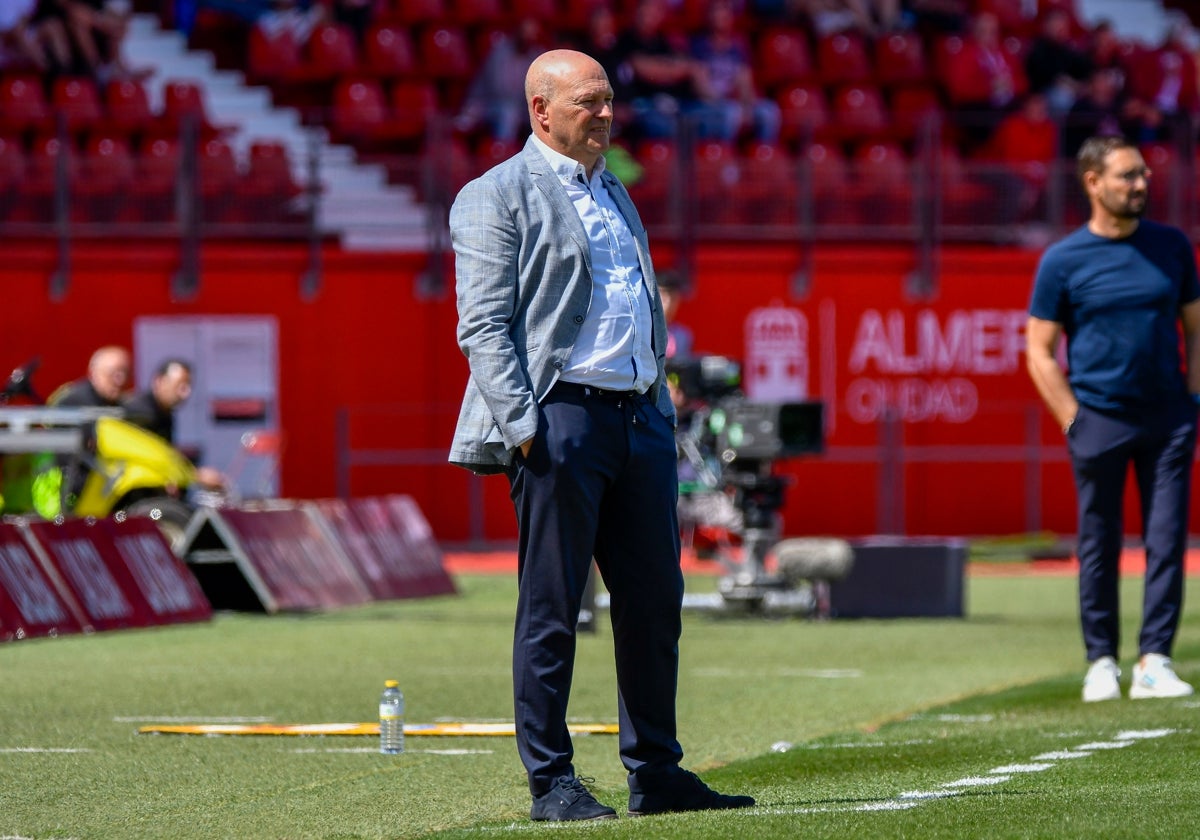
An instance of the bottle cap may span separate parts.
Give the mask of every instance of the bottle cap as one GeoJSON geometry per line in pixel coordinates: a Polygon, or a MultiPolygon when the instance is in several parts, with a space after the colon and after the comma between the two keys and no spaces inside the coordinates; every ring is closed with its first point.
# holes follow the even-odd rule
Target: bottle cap
{"type": "Polygon", "coordinates": [[[392,687],[398,687],[399,684],[397,680],[385,680],[385,687],[391,688],[392,687]]]}

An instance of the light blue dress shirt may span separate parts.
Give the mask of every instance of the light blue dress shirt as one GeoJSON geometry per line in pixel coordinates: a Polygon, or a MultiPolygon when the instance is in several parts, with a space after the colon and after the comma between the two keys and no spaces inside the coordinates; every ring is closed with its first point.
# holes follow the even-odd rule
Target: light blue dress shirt
{"type": "Polygon", "coordinates": [[[560,378],[566,381],[612,390],[646,392],[654,382],[657,374],[656,359],[652,345],[651,304],[631,231],[600,177],[605,168],[605,158],[599,158],[589,183],[584,165],[553,150],[534,136],[534,141],[562,183],[579,216],[588,239],[592,273],[592,297],[587,314],[560,378]]]}

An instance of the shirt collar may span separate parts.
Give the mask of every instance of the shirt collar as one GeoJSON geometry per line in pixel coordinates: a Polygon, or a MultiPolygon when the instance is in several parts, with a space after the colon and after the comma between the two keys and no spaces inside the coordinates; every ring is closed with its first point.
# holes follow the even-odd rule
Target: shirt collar
{"type": "MultiPolygon", "coordinates": [[[[562,154],[551,148],[535,135],[530,136],[536,146],[546,159],[554,173],[563,184],[568,184],[580,176],[587,182],[587,172],[585,167],[579,162],[562,154]]],[[[593,171],[593,178],[599,177],[606,169],[606,159],[602,154],[598,159],[593,171]]]]}

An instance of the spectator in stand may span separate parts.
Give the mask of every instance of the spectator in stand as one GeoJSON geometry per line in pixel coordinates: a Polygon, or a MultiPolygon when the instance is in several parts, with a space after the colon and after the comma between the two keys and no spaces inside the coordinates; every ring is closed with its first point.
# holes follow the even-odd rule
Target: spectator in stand
{"type": "Polygon", "coordinates": [[[960,119],[966,144],[970,147],[977,147],[985,143],[1006,113],[1014,106],[1027,85],[1018,60],[1003,47],[998,18],[990,12],[980,12],[971,21],[969,35],[964,39],[963,48],[946,81],[950,100],[960,119]]]}
{"type": "Polygon", "coordinates": [[[1045,96],[1052,114],[1057,116],[1066,113],[1070,108],[1083,84],[1091,72],[1091,62],[1088,53],[1072,44],[1071,19],[1065,9],[1055,8],[1048,11],[1043,18],[1040,32],[1031,42],[1023,64],[1031,92],[1045,96]]]}
{"type": "Polygon", "coordinates": [[[1155,139],[1168,139],[1189,128],[1191,116],[1200,106],[1197,84],[1197,64],[1186,42],[1191,28],[1176,26],[1171,31],[1166,41],[1158,50],[1136,65],[1130,80],[1131,94],[1161,115],[1161,127],[1155,139]]]}
{"type": "Polygon", "coordinates": [[[61,21],[44,13],[38,0],[7,0],[0,4],[0,68],[28,66],[47,76],[70,70],[71,54],[65,27],[61,21]]]}
{"type": "Polygon", "coordinates": [[[338,23],[347,25],[354,33],[358,43],[362,44],[374,17],[375,0],[333,0],[332,9],[333,20],[338,23]]]}
{"type": "Polygon", "coordinates": [[[901,7],[901,18],[903,22],[926,37],[936,34],[958,34],[966,30],[971,13],[971,7],[967,0],[903,0],[901,7]]]}
{"type": "MultiPolygon", "coordinates": [[[[1094,70],[1106,69],[1111,70],[1119,70],[1123,77],[1127,76],[1126,62],[1123,53],[1123,44],[1110,21],[1105,20],[1097,23],[1088,36],[1088,52],[1089,62],[1094,70]]],[[[1121,85],[1125,84],[1124,77],[1121,85]]]]}
{"type": "Polygon", "coordinates": [[[307,42],[317,27],[329,19],[326,6],[316,0],[273,0],[269,8],[261,12],[255,20],[255,24],[269,34],[277,34],[282,31],[290,31],[296,43],[303,45],[307,42]]]}
{"type": "Polygon", "coordinates": [[[1044,195],[1052,164],[1059,152],[1058,126],[1052,119],[1045,97],[1039,94],[1032,94],[1026,97],[1020,109],[1009,113],[1000,123],[981,156],[1006,165],[1009,173],[1008,186],[1019,215],[1026,219],[1035,211],[1044,195]]]}
{"type": "Polygon", "coordinates": [[[617,49],[618,65],[628,65],[628,85],[631,109],[634,116],[633,133],[640,138],[667,138],[675,134],[679,118],[684,110],[694,111],[697,100],[697,77],[702,71],[699,64],[678,42],[674,42],[664,31],[667,20],[667,8],[663,0],[640,0],[634,12],[632,26],[620,34],[617,49]]]}
{"type": "Polygon", "coordinates": [[[456,129],[464,133],[474,133],[482,128],[492,138],[506,142],[513,142],[526,136],[529,127],[524,85],[527,72],[534,60],[546,50],[542,21],[532,16],[520,21],[514,33],[500,38],[491,49],[470,86],[462,109],[455,122],[456,129]]]}
{"type": "Polygon", "coordinates": [[[132,4],[127,0],[42,0],[43,4],[57,10],[57,15],[64,23],[70,39],[75,58],[76,71],[89,75],[102,83],[110,79],[140,78],[150,74],[149,70],[134,70],[127,65],[123,56],[124,43],[132,14],[132,4]]]}
{"type": "Polygon", "coordinates": [[[1138,138],[1138,132],[1128,130],[1135,127],[1140,130],[1140,122],[1128,118],[1121,92],[1122,84],[1121,70],[1099,70],[1093,73],[1063,120],[1062,143],[1062,157],[1074,158],[1088,137],[1116,137],[1125,136],[1138,138]]]}
{"type": "Polygon", "coordinates": [[[729,141],[737,140],[745,128],[751,129],[757,141],[773,143],[778,139],[781,119],[780,108],[774,101],[759,95],[756,89],[747,44],[738,29],[734,8],[728,0],[715,0],[709,6],[707,30],[694,40],[692,52],[701,66],[698,85],[702,99],[711,105],[715,124],[701,131],[702,135],[729,141]]]}
{"type": "Polygon", "coordinates": [[[897,29],[901,19],[900,0],[799,0],[798,5],[818,37],[839,32],[850,30],[872,37],[897,29]]]}
{"type": "MultiPolygon", "coordinates": [[[[622,47],[616,16],[608,4],[594,6],[588,18],[588,24],[579,45],[579,50],[593,57],[604,68],[614,92],[614,119],[612,128],[613,138],[623,133],[625,128],[632,125],[634,121],[631,105],[634,95],[632,86],[634,71],[622,47]]],[[[632,185],[632,181],[622,178],[628,187],[632,185]]]]}

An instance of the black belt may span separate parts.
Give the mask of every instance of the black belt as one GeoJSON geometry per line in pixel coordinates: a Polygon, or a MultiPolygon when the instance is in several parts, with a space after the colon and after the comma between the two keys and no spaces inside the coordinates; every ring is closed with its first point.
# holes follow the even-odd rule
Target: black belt
{"type": "Polygon", "coordinates": [[[588,398],[596,398],[614,400],[628,400],[640,398],[644,395],[634,390],[622,391],[598,388],[594,386],[560,380],[554,385],[552,391],[565,391],[576,396],[588,398]]]}

